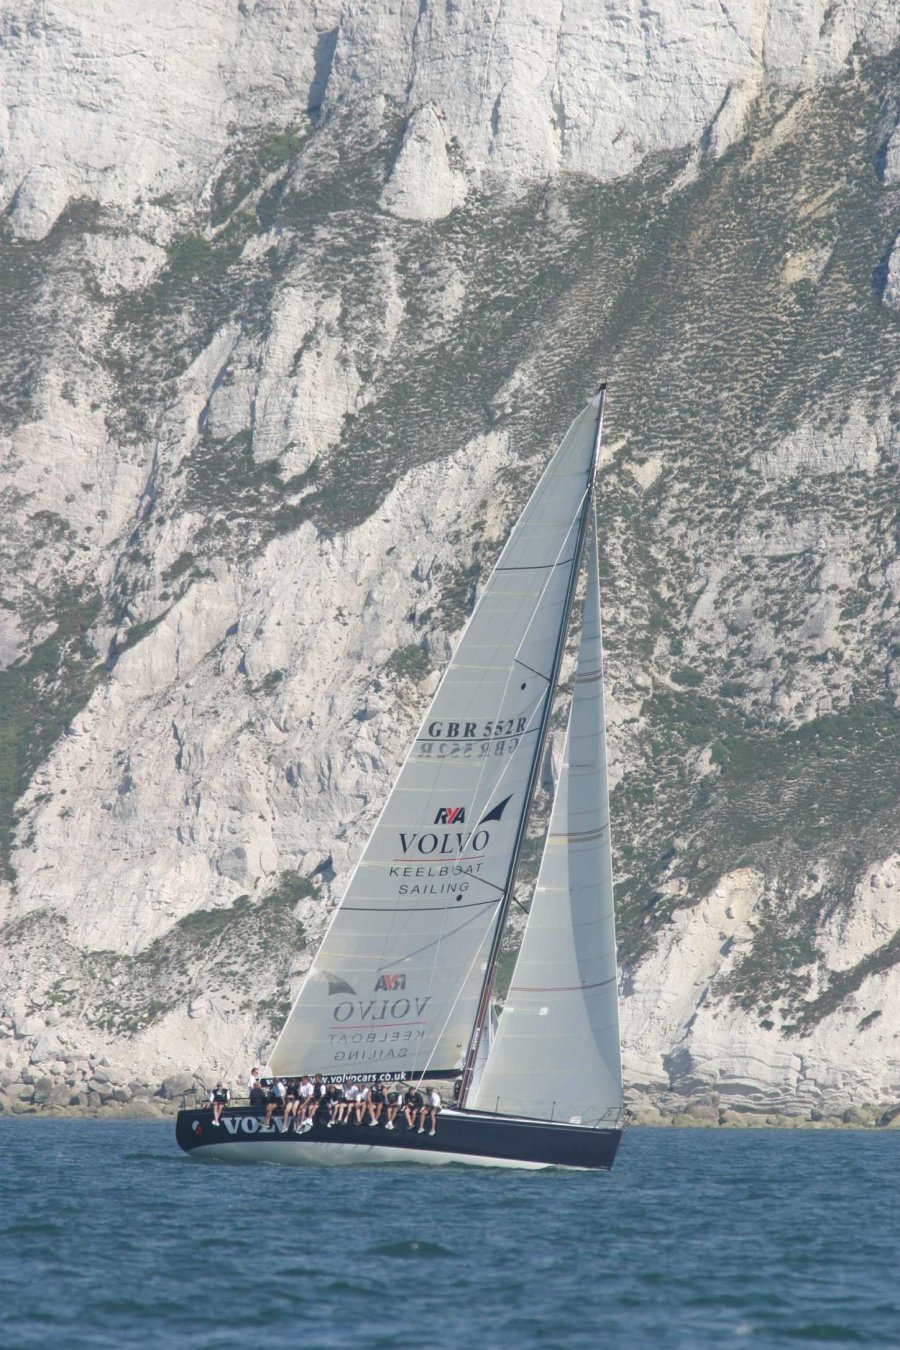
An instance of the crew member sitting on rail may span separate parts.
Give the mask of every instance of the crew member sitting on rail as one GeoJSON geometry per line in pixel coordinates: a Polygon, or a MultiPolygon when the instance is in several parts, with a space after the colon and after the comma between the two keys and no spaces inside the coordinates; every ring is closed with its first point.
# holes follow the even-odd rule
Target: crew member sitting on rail
{"type": "Polygon", "coordinates": [[[284,1105],[287,1093],[284,1081],[278,1078],[271,1080],[267,1100],[267,1108],[264,1123],[264,1128],[269,1126],[277,1109],[284,1105]]]}
{"type": "Polygon", "coordinates": [[[296,1112],[299,1114],[298,1085],[296,1079],[288,1079],[285,1086],[286,1088],[284,1101],[283,1124],[284,1131],[287,1131],[291,1116],[296,1112]]]}
{"type": "Polygon", "coordinates": [[[249,1102],[250,1106],[256,1109],[264,1110],[267,1102],[267,1095],[265,1090],[258,1081],[250,1088],[249,1095],[249,1102]]]}
{"type": "Polygon", "coordinates": [[[395,1128],[395,1119],[402,1105],[402,1093],[400,1084],[395,1084],[393,1088],[389,1088],[386,1092],[386,1116],[385,1129],[392,1130],[395,1128]]]}
{"type": "Polygon", "coordinates": [[[357,1124],[361,1124],[363,1120],[364,1115],[367,1111],[370,1097],[370,1090],[366,1084],[361,1084],[357,1086],[358,1095],[355,1110],[357,1124]]]}
{"type": "Polygon", "coordinates": [[[384,1110],[386,1100],[383,1085],[379,1079],[375,1084],[369,1096],[368,1109],[370,1127],[375,1126],[378,1124],[384,1110]]]}
{"type": "Polygon", "coordinates": [[[440,1093],[433,1087],[428,1091],[425,1104],[420,1116],[419,1133],[423,1132],[425,1125],[426,1119],[430,1118],[431,1124],[429,1131],[429,1136],[434,1136],[436,1132],[437,1117],[442,1107],[442,1101],[440,1093]]]}
{"type": "Polygon", "coordinates": [[[404,1097],[404,1112],[409,1130],[415,1128],[416,1121],[420,1116],[424,1106],[424,1099],[422,1094],[411,1082],[404,1097]]]}
{"type": "Polygon", "coordinates": [[[308,1075],[304,1074],[301,1078],[296,1090],[297,1096],[296,1114],[298,1127],[304,1123],[315,1107],[313,1095],[313,1084],[308,1075]]]}
{"type": "Polygon", "coordinates": [[[344,1124],[351,1104],[348,1094],[349,1090],[340,1085],[336,1085],[333,1097],[332,1117],[328,1126],[344,1124]]]}
{"type": "Polygon", "coordinates": [[[325,1118],[328,1107],[328,1088],[321,1073],[317,1073],[312,1084],[312,1092],[309,1109],[309,1118],[313,1121],[321,1110],[320,1124],[325,1118]]]}
{"type": "Polygon", "coordinates": [[[344,1117],[345,1122],[348,1122],[356,1117],[356,1109],[360,1091],[358,1083],[354,1081],[348,1086],[345,1085],[344,1095],[349,1105],[344,1117]]]}
{"type": "Polygon", "coordinates": [[[215,1088],[210,1093],[209,1100],[213,1108],[213,1124],[218,1126],[221,1120],[221,1116],[225,1106],[230,1100],[230,1091],[222,1085],[221,1081],[218,1081],[215,1088]]]}

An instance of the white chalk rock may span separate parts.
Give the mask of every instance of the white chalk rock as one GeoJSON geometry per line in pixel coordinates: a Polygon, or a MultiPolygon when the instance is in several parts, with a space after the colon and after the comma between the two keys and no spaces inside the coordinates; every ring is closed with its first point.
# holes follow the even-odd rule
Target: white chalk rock
{"type": "Polygon", "coordinates": [[[157,245],[136,235],[87,233],[83,240],[84,253],[103,296],[114,296],[118,293],[134,291],[150,283],[166,263],[167,257],[165,250],[157,245]]]}
{"type": "Polygon", "coordinates": [[[444,218],[464,201],[467,189],[465,176],[451,167],[443,126],[433,106],[429,104],[413,113],[408,122],[402,144],[381,199],[382,206],[396,216],[411,220],[435,220],[444,218]]]}
{"type": "Polygon", "coordinates": [[[898,235],[894,242],[889,256],[886,276],[882,299],[885,306],[894,312],[900,314],[900,235],[898,235]]]}
{"type": "Polygon", "coordinates": [[[819,941],[820,950],[828,969],[845,972],[888,943],[900,929],[900,854],[895,854],[876,867],[868,871],[856,888],[848,904],[841,906],[822,929],[819,941]]]}
{"type": "Polygon", "coordinates": [[[898,122],[884,146],[882,163],[881,168],[882,180],[886,186],[892,187],[900,184],[900,122],[898,122]]]}

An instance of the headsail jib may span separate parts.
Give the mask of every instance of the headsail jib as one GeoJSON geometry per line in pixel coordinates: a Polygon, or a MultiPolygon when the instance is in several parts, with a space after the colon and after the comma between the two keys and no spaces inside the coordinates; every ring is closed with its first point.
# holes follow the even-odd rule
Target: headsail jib
{"type": "Polygon", "coordinates": [[[537,884],[511,984],[488,1060],[471,1104],[479,1109],[532,1118],[590,1125],[617,1123],[623,1106],[617,997],[616,952],[603,696],[601,624],[596,534],[592,531],[579,653],[562,764],[537,884]]]}
{"type": "Polygon", "coordinates": [[[575,421],[537,485],[486,584],[270,1057],[274,1072],[393,1073],[451,1072],[463,1068],[496,945],[496,935],[513,875],[549,715],[583,539],[597,450],[598,398],[575,421]]]}

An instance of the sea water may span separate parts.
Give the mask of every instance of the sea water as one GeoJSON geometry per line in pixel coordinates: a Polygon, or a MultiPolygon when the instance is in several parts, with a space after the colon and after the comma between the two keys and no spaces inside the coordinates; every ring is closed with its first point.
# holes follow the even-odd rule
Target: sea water
{"type": "Polygon", "coordinates": [[[603,1347],[663,1350],[668,1347],[900,1346],[900,1132],[634,1129],[627,1133],[612,1175],[399,1166],[308,1169],[199,1163],[176,1150],[171,1123],[20,1119],[0,1120],[0,1343],[5,1347],[227,1347],[253,1345],[297,1347],[603,1347]]]}

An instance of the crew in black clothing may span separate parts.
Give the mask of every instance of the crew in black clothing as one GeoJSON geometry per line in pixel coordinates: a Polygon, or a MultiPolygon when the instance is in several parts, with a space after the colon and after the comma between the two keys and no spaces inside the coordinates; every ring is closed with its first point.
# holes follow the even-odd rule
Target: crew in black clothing
{"type": "Polygon", "coordinates": [[[422,1093],[416,1089],[411,1082],[404,1097],[404,1112],[407,1122],[408,1128],[413,1129],[424,1106],[424,1099],[422,1093]]]}
{"type": "Polygon", "coordinates": [[[276,1111],[279,1107],[283,1107],[286,1097],[286,1087],[284,1081],[279,1078],[275,1078],[270,1081],[269,1091],[267,1097],[267,1106],[264,1127],[269,1126],[276,1111]]]}
{"type": "Polygon", "coordinates": [[[284,1102],[283,1123],[283,1129],[287,1131],[290,1117],[296,1113],[300,1117],[301,1104],[299,1098],[299,1087],[297,1078],[287,1079],[284,1102]]]}
{"type": "Polygon", "coordinates": [[[327,1112],[328,1102],[328,1087],[320,1073],[315,1075],[313,1083],[313,1089],[308,1109],[308,1119],[314,1123],[318,1118],[321,1124],[327,1112]]]}
{"type": "Polygon", "coordinates": [[[331,1117],[328,1123],[328,1129],[334,1125],[345,1123],[350,1104],[345,1097],[343,1085],[335,1083],[332,1087],[331,1104],[331,1117]]]}
{"type": "Polygon", "coordinates": [[[210,1102],[213,1108],[213,1124],[219,1126],[225,1105],[230,1101],[230,1091],[222,1085],[220,1080],[210,1094],[210,1102]]]}
{"type": "MultiPolygon", "coordinates": [[[[420,1085],[398,1081],[389,1084],[378,1078],[371,1087],[361,1087],[349,1078],[343,1083],[327,1083],[320,1072],[312,1079],[307,1075],[284,1080],[277,1077],[252,1084],[249,1097],[251,1109],[264,1112],[264,1127],[270,1125],[274,1116],[283,1112],[283,1132],[306,1133],[316,1124],[329,1127],[365,1121],[371,1129],[379,1125],[388,1130],[394,1130],[396,1118],[402,1111],[407,1129],[423,1133],[430,1124],[429,1134],[434,1135],[441,1106],[440,1096],[434,1089],[426,1095],[420,1085]]],[[[213,1110],[213,1123],[218,1125],[231,1095],[220,1081],[208,1097],[213,1110]]]]}

